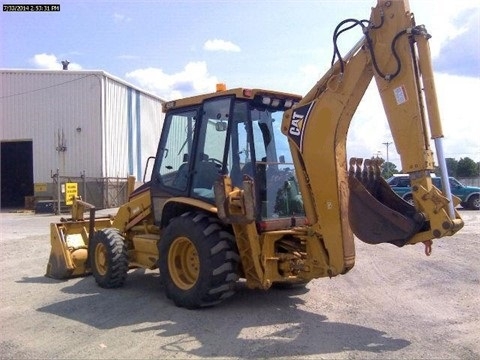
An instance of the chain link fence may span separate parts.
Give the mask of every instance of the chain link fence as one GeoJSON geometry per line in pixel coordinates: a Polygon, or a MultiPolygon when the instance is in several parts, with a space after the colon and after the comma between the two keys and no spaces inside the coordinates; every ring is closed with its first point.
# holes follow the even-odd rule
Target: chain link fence
{"type": "Polygon", "coordinates": [[[480,187],[480,177],[471,177],[467,178],[457,178],[457,180],[461,183],[466,186],[471,186],[480,187]]]}
{"type": "Polygon", "coordinates": [[[66,213],[70,211],[70,207],[67,203],[67,197],[72,183],[76,185],[76,194],[82,198],[82,200],[94,205],[98,209],[114,208],[124,204],[127,200],[127,193],[128,189],[127,182],[127,178],[119,177],[87,177],[82,175],[78,176],[60,176],[56,173],[52,175],[52,182],[44,184],[36,184],[32,205],[38,212],[45,212],[66,213]],[[46,208],[42,211],[43,206],[46,208]]]}

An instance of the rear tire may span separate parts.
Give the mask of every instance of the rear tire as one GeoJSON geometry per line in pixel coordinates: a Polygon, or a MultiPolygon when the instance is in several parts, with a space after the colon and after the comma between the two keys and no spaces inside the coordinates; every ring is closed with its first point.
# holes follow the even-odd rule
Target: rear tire
{"type": "Polygon", "coordinates": [[[160,278],[165,288],[166,294],[177,306],[192,309],[216,305],[234,294],[235,284],[238,279],[237,271],[239,259],[238,253],[233,235],[224,229],[218,219],[201,212],[188,212],[179,217],[173,219],[163,232],[158,245],[160,278]]]}
{"type": "Polygon", "coordinates": [[[117,288],[123,286],[127,276],[128,268],[128,260],[126,247],[123,238],[118,230],[114,228],[105,228],[95,233],[90,243],[89,248],[90,263],[93,275],[98,285],[104,288],[117,288]]]}
{"type": "Polygon", "coordinates": [[[467,207],[470,209],[475,210],[480,210],[480,199],[479,195],[472,195],[469,199],[467,203],[467,207]]]}

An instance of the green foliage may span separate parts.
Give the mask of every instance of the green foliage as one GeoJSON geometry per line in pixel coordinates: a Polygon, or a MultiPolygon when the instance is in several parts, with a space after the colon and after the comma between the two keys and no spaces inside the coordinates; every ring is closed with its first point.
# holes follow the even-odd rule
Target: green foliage
{"type": "Polygon", "coordinates": [[[472,177],[479,176],[480,174],[479,168],[478,164],[474,162],[471,158],[467,157],[463,158],[461,158],[458,162],[455,176],[457,176],[461,178],[464,177],[472,177]]]}
{"type": "MultiPolygon", "coordinates": [[[[480,162],[475,163],[473,160],[468,157],[464,158],[460,158],[460,161],[453,158],[446,158],[446,164],[449,176],[462,178],[475,177],[480,176],[480,162]]],[[[437,176],[440,176],[440,169],[437,165],[434,171],[437,176]]]]}
{"type": "Polygon", "coordinates": [[[380,165],[381,169],[381,176],[385,179],[387,179],[396,174],[401,172],[399,171],[394,163],[385,161],[383,158],[377,155],[378,156],[372,156],[370,160],[375,161],[380,165]]]}
{"type": "MultiPolygon", "coordinates": [[[[449,176],[455,177],[457,176],[457,172],[458,162],[456,159],[452,158],[446,158],[446,163],[447,169],[449,176]]],[[[436,175],[440,175],[439,173],[436,175]]]]}
{"type": "Polygon", "coordinates": [[[382,170],[381,174],[383,178],[387,179],[389,178],[395,174],[400,172],[397,169],[395,164],[391,162],[386,162],[382,164],[382,170]]]}

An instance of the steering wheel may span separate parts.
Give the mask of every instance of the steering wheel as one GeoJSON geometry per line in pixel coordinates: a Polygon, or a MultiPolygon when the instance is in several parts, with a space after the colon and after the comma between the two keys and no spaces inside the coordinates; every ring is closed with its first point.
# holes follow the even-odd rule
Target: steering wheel
{"type": "Polygon", "coordinates": [[[216,167],[222,168],[223,164],[222,161],[218,160],[218,159],[210,157],[208,160],[208,162],[210,162],[214,163],[216,167]]]}

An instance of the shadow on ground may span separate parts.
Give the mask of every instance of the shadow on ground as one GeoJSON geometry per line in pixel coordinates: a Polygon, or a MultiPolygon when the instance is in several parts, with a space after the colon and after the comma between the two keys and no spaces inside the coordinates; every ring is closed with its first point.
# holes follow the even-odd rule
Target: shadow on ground
{"type": "MultiPolygon", "coordinates": [[[[132,327],[132,333],[144,335],[148,331],[162,338],[162,349],[176,356],[182,353],[196,356],[209,357],[213,356],[251,358],[274,356],[298,356],[317,355],[350,351],[381,353],[399,350],[409,345],[409,340],[391,338],[385,332],[359,325],[329,321],[326,316],[309,312],[304,309],[304,301],[300,297],[302,290],[281,290],[273,289],[266,292],[248,289],[240,284],[235,296],[216,307],[199,310],[188,310],[175,307],[166,297],[160,284],[157,273],[144,273],[140,269],[130,273],[124,288],[108,290],[97,287],[92,276],[65,282],[64,292],[81,296],[42,307],[36,310],[83,323],[98,329],[114,329],[120,327],[132,327]]],[[[55,280],[38,278],[23,279],[22,282],[48,283],[55,280]]]]}

